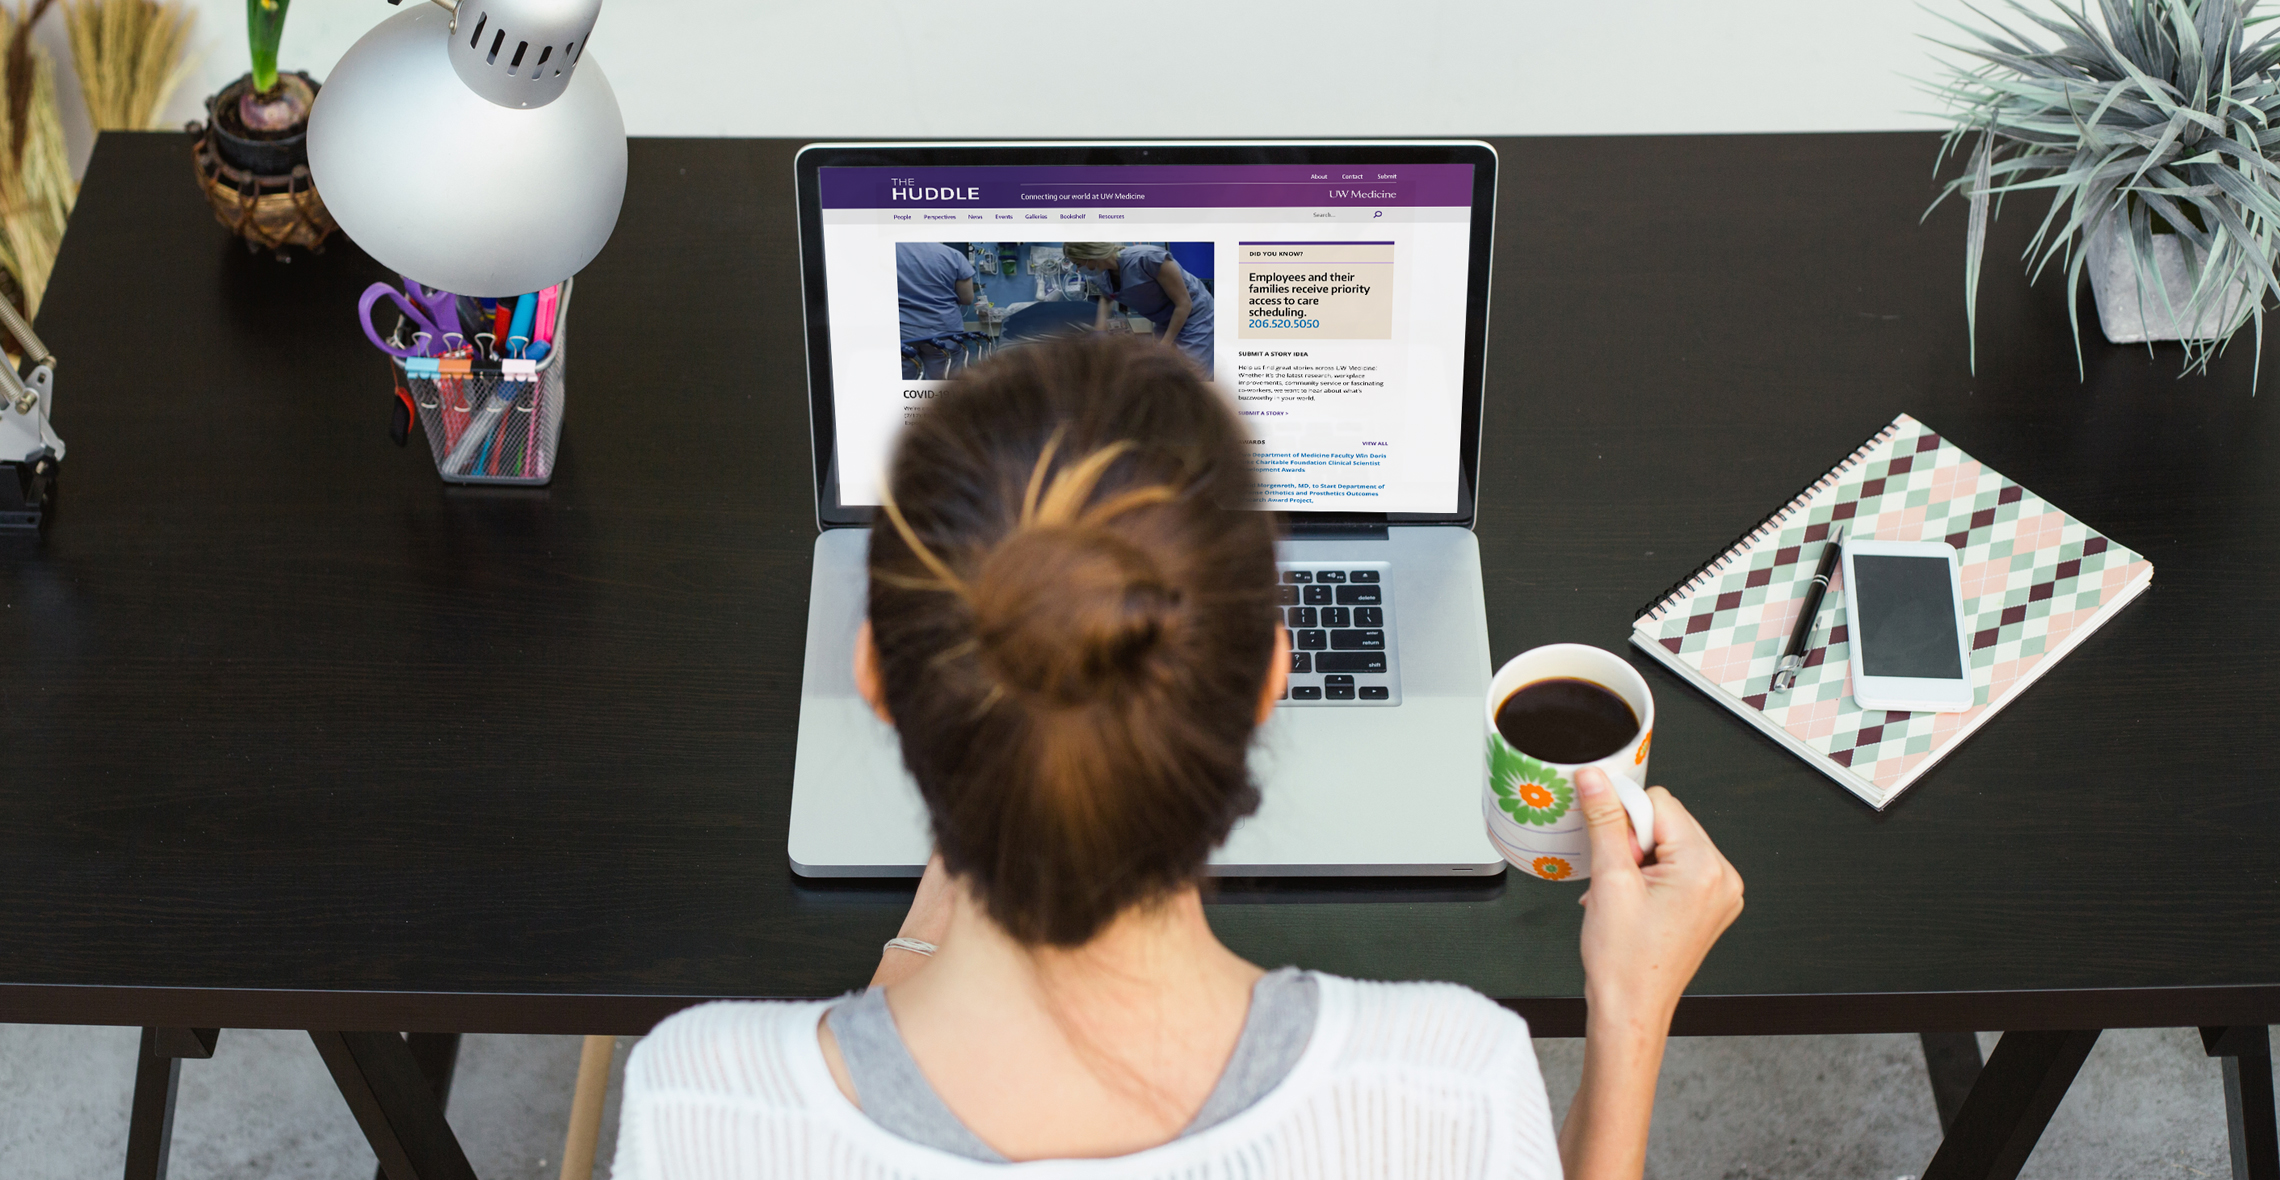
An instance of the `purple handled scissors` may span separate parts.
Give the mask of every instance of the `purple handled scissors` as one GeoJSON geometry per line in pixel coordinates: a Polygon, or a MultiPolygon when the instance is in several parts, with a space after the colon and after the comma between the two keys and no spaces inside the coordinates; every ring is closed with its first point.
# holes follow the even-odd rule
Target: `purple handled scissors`
{"type": "Polygon", "coordinates": [[[465,341],[458,315],[455,294],[427,287],[405,276],[402,291],[384,282],[375,283],[366,289],[359,301],[358,317],[365,334],[376,348],[396,358],[436,355],[455,347],[465,341]],[[394,302],[414,328],[414,340],[409,348],[392,343],[380,335],[372,325],[370,317],[373,306],[384,297],[394,302]]]}

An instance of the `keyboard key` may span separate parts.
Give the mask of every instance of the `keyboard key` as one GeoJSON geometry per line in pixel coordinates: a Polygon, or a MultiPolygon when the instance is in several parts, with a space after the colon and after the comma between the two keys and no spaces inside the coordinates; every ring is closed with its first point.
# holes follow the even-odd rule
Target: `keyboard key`
{"type": "Polygon", "coordinates": [[[1340,607],[1322,607],[1320,611],[1320,624],[1311,623],[1307,624],[1333,628],[1353,626],[1350,619],[1352,608],[1340,607]]]}
{"type": "Polygon", "coordinates": [[[1355,700],[1356,688],[1350,685],[1344,686],[1326,686],[1323,691],[1326,699],[1335,700],[1355,700]]]}
{"type": "MultiPolygon", "coordinates": [[[[1303,603],[1307,605],[1330,605],[1333,601],[1333,588],[1325,585],[1309,585],[1301,588],[1303,603]]],[[[1357,588],[1351,587],[1337,587],[1337,592],[1341,594],[1357,588]]],[[[1373,596],[1370,601],[1375,602],[1376,589],[1371,588],[1370,592],[1373,596]]]]}
{"type": "Polygon", "coordinates": [[[1344,583],[1348,578],[1344,571],[1329,570],[1315,571],[1315,580],[1320,583],[1344,583]]]}
{"type": "Polygon", "coordinates": [[[1286,584],[1303,584],[1310,583],[1313,579],[1312,572],[1303,570],[1287,570],[1282,572],[1282,581],[1286,584]]]}
{"type": "Polygon", "coordinates": [[[1332,674],[1324,677],[1324,684],[1334,686],[1338,685],[1351,686],[1356,683],[1353,674],[1332,674]]]}
{"type": "Polygon", "coordinates": [[[1354,625],[1361,627],[1382,627],[1384,623],[1383,607],[1353,607],[1354,625]]]}
{"type": "Polygon", "coordinates": [[[1317,700],[1322,699],[1322,688],[1315,686],[1293,686],[1290,690],[1290,699],[1295,700],[1317,700]]]}
{"type": "Polygon", "coordinates": [[[1367,700],[1389,700],[1389,687],[1380,685],[1360,687],[1360,699],[1367,700]]]}
{"type": "Polygon", "coordinates": [[[1358,673],[1384,673],[1388,670],[1386,654],[1381,651],[1321,651],[1314,656],[1315,670],[1319,672],[1358,673]]]}
{"type": "Polygon", "coordinates": [[[1299,603],[1300,599],[1299,587],[1288,585],[1278,587],[1278,602],[1283,605],[1294,605],[1299,603]]]}
{"type": "Polygon", "coordinates": [[[1296,649],[1303,651],[1320,651],[1328,647],[1328,632],[1318,629],[1307,629],[1296,632],[1296,649]]]}
{"type": "MultiPolygon", "coordinates": [[[[1342,585],[1335,588],[1335,601],[1341,605],[1380,605],[1382,601],[1380,586],[1370,585],[1342,585]]],[[[1311,603],[1316,600],[1310,596],[1315,590],[1328,591],[1329,587],[1316,587],[1309,591],[1307,602],[1311,603]]],[[[1328,602],[1328,597],[1321,601],[1328,602]]]]}
{"type": "Polygon", "coordinates": [[[1310,653],[1302,651],[1292,651],[1291,656],[1291,663],[1290,672],[1295,674],[1300,673],[1308,673],[1312,671],[1310,653]]]}
{"type": "MultiPolygon", "coordinates": [[[[1302,606],[1294,606],[1287,609],[1288,625],[1293,628],[1315,627],[1321,625],[1317,620],[1318,613],[1317,608],[1302,606]]],[[[1341,608],[1322,608],[1324,610],[1335,611],[1341,608]]]]}
{"type": "Polygon", "coordinates": [[[1350,581],[1356,583],[1377,584],[1380,580],[1379,570],[1355,570],[1350,573],[1350,581]]]}
{"type": "Polygon", "coordinates": [[[1369,651],[1382,650],[1385,646],[1385,636],[1383,630],[1337,630],[1330,632],[1330,645],[1333,650],[1362,650],[1369,651]]]}

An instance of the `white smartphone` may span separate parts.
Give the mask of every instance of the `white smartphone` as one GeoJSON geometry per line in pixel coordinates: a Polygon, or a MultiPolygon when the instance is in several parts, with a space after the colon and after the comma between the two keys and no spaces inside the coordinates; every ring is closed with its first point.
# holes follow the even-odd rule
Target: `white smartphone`
{"type": "Polygon", "coordinates": [[[1961,611],[1960,572],[1954,549],[1943,542],[1887,542],[1862,538],[1843,541],[1842,575],[1849,632],[1852,695],[1861,708],[1906,711],[1959,712],[1975,703],[1961,611]]]}

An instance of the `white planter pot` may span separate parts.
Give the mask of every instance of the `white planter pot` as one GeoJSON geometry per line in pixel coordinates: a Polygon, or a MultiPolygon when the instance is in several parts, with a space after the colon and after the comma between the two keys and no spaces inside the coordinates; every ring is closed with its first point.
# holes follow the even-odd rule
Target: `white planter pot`
{"type": "Polygon", "coordinates": [[[2185,262],[2183,240],[2175,234],[2153,234],[2153,254],[2162,287],[2156,287],[2149,277],[2142,287],[2121,220],[2113,217],[2088,237],[2085,267],[2094,291],[2103,335],[2112,343],[2140,343],[2159,340],[2211,340],[2223,337],[2235,311],[2254,295],[2244,284],[2234,283],[2231,293],[2208,299],[2189,325],[2179,325],[2175,316],[2184,313],[2192,291],[2185,262]]]}

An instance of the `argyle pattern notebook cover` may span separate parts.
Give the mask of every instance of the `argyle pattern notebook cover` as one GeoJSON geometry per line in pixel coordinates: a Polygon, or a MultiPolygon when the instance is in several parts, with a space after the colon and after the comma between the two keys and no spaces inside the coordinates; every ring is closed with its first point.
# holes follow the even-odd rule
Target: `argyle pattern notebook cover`
{"type": "Polygon", "coordinates": [[[1859,450],[1645,611],[1634,623],[1633,642],[1880,810],[2151,583],[2152,564],[1973,459],[1919,422],[1903,414],[1859,450]],[[1905,541],[1944,539],[1958,551],[1975,705],[1963,713],[1864,711],[1850,699],[1848,636],[1840,573],[1825,595],[1806,664],[1790,693],[1769,695],[1767,686],[1813,575],[1822,545],[1831,535],[1905,541]]]}

